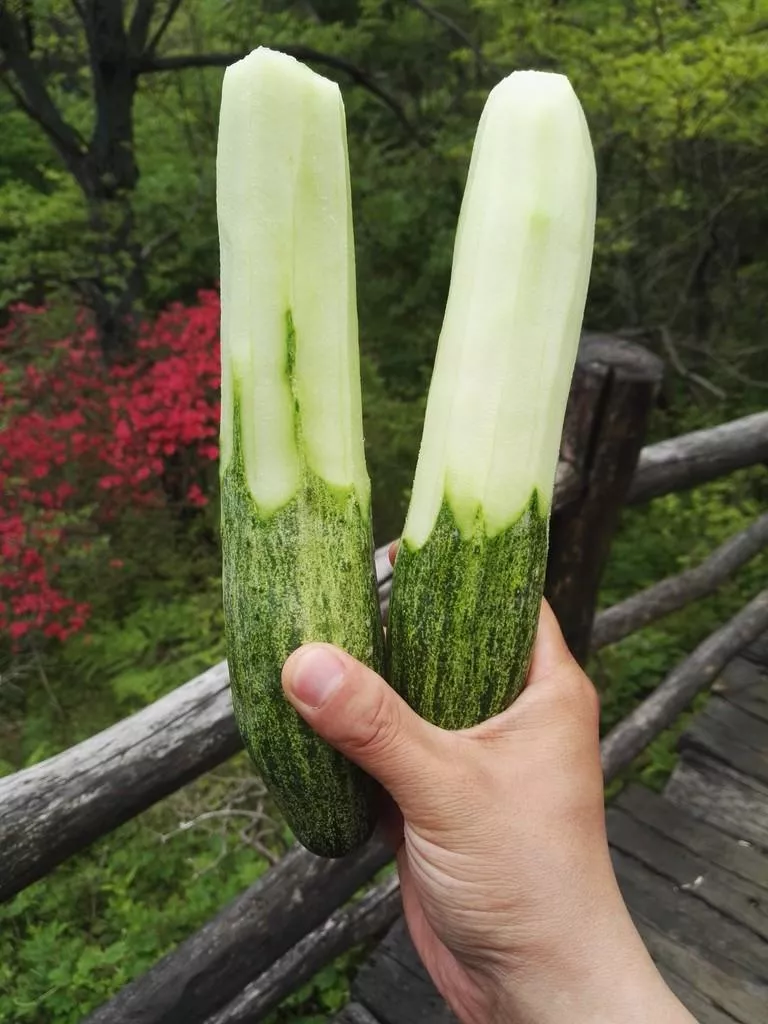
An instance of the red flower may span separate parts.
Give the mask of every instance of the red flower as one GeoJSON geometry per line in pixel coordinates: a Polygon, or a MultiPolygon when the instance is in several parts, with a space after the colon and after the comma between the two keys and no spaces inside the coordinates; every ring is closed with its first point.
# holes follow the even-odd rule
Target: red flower
{"type": "Polygon", "coordinates": [[[209,502],[204,490],[210,461],[216,459],[219,410],[219,303],[217,294],[205,290],[194,307],[175,304],[141,329],[136,364],[107,371],[103,368],[95,332],[87,312],[78,312],[74,333],[48,347],[45,361],[15,370],[17,354],[28,350],[23,341],[46,311],[23,305],[12,309],[9,323],[0,330],[0,390],[4,411],[0,447],[0,629],[17,642],[34,630],[60,641],[86,626],[88,607],[60,589],[57,557],[76,548],[86,553],[91,544],[72,533],[69,524],[88,518],[94,531],[109,533],[129,509],[166,502],[166,459],[173,457],[173,474],[181,474],[188,504],[201,508],[209,502]]]}

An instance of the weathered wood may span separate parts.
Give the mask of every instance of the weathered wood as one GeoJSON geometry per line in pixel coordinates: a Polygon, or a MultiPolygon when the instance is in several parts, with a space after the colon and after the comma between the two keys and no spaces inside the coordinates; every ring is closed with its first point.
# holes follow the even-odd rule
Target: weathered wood
{"type": "Polygon", "coordinates": [[[358,901],[338,910],[251,983],[231,1002],[208,1019],[207,1024],[251,1024],[262,1019],[289,995],[310,979],[329,962],[359,943],[380,934],[393,923],[401,907],[398,878],[393,875],[370,891],[358,901]]]}
{"type": "Polygon", "coordinates": [[[643,826],[652,834],[668,838],[715,866],[751,883],[765,892],[763,902],[768,896],[768,859],[757,850],[747,845],[741,845],[738,840],[699,818],[694,817],[684,806],[677,806],[642,786],[633,785],[623,791],[614,805],[643,826]]]}
{"type": "Polygon", "coordinates": [[[748,659],[750,648],[729,663],[723,671],[721,678],[714,689],[723,699],[752,716],[768,723],[768,686],[763,685],[768,679],[768,669],[748,659]]]}
{"type": "MultiPolygon", "coordinates": [[[[47,874],[62,861],[233,755],[243,746],[233,717],[227,663],[223,661],[141,711],[52,758],[0,780],[0,903],[47,874]]],[[[391,572],[386,545],[376,551],[376,571],[387,594],[391,572]]]]}
{"type": "Polygon", "coordinates": [[[768,787],[722,764],[689,750],[676,767],[665,789],[665,797],[674,804],[687,810],[742,842],[751,843],[768,852],[768,787]]]}
{"type": "Polygon", "coordinates": [[[380,1024],[361,1004],[356,1002],[349,1004],[338,1014],[333,1019],[333,1024],[380,1024]]]}
{"type": "Polygon", "coordinates": [[[700,900],[651,871],[638,861],[612,848],[611,855],[621,891],[632,914],[650,922],[675,941],[709,959],[716,957],[726,971],[736,977],[741,976],[761,981],[768,981],[768,946],[762,939],[700,900]]]}
{"type": "MultiPolygon", "coordinates": [[[[66,858],[232,755],[241,745],[232,715],[226,665],[222,662],[149,707],[52,759],[0,780],[0,901],[7,898],[47,873],[66,858]]],[[[670,442],[643,450],[633,486],[641,496],[648,488],[644,474],[657,474],[658,466],[670,466],[670,442]]],[[[559,462],[555,504],[560,509],[573,502],[580,492],[579,472],[566,460],[559,462]]],[[[696,434],[683,448],[699,453],[712,450],[725,430],[729,445],[744,432],[742,421],[696,434]]],[[[376,552],[377,575],[384,586],[383,605],[387,603],[386,584],[391,575],[386,544],[376,552]]],[[[578,457],[565,446],[566,455],[579,461],[578,457]]]]}
{"type": "Polygon", "coordinates": [[[670,989],[694,1016],[697,1024],[740,1024],[734,1017],[715,1006],[711,1001],[692,988],[688,982],[678,977],[672,970],[661,965],[657,965],[670,989]]]}
{"type": "Polygon", "coordinates": [[[573,458],[578,458],[582,484],[579,498],[556,510],[552,518],[546,591],[570,648],[581,663],[587,658],[600,580],[646,433],[648,420],[662,376],[663,363],[641,346],[614,338],[593,335],[585,338],[580,349],[569,400],[573,411],[567,420],[563,444],[566,452],[573,448],[573,458]]]}
{"type": "Polygon", "coordinates": [[[768,785],[768,724],[725,702],[713,699],[711,703],[694,721],[680,740],[680,750],[696,750],[768,785]]]}
{"type": "Polygon", "coordinates": [[[699,565],[664,580],[603,611],[596,616],[591,643],[593,651],[616,642],[655,621],[713,592],[739,569],[768,545],[768,512],[744,530],[728,540],[699,565]]]}
{"type": "Polygon", "coordinates": [[[689,983],[692,989],[709,999],[740,1024],[765,1024],[765,1007],[768,1003],[768,984],[757,979],[740,975],[734,978],[732,964],[721,962],[717,956],[703,955],[694,950],[680,945],[668,933],[646,921],[639,914],[634,917],[644,942],[656,962],[672,970],[676,975],[689,983]]]}
{"type": "Polygon", "coordinates": [[[730,473],[737,469],[768,461],[768,411],[753,414],[715,427],[697,431],[643,448],[627,499],[631,503],[640,503],[671,492],[688,489],[730,473]]]}
{"type": "Polygon", "coordinates": [[[418,957],[401,918],[360,970],[352,987],[353,997],[370,1011],[381,1024],[459,1024],[437,991],[418,957]]]}
{"type": "Polygon", "coordinates": [[[609,840],[612,847],[633,858],[687,892],[692,898],[700,900],[751,931],[768,943],[768,892],[753,884],[715,866],[664,836],[640,825],[617,807],[610,807],[607,814],[609,840]]]}
{"type": "Polygon", "coordinates": [[[380,1024],[360,1003],[350,1003],[338,1014],[333,1019],[333,1024],[380,1024]]]}
{"type": "Polygon", "coordinates": [[[334,861],[319,858],[296,846],[272,869],[224,909],[215,918],[88,1017],[86,1024],[199,1024],[235,998],[248,985],[318,926],[390,860],[391,852],[377,840],[349,857],[334,861]]]}
{"type": "Polygon", "coordinates": [[[606,780],[612,779],[624,768],[665,728],[687,707],[696,695],[712,683],[728,661],[768,627],[768,590],[764,590],[732,619],[708,638],[688,657],[682,661],[648,698],[608,734],[601,742],[601,756],[606,780]]]}
{"type": "MultiPolygon", "coordinates": [[[[761,719],[753,716],[736,705],[729,703],[715,691],[700,716],[712,720],[733,736],[735,742],[762,753],[768,751],[768,723],[761,719]]],[[[768,699],[768,678],[763,688],[763,695],[768,699]]]]}
{"type": "Polygon", "coordinates": [[[768,631],[761,636],[757,638],[744,653],[745,658],[761,667],[768,672],[768,631]]]}
{"type": "Polygon", "coordinates": [[[44,875],[69,856],[235,753],[242,745],[232,716],[227,667],[223,662],[133,716],[46,761],[0,780],[0,900],[7,898],[44,875]]]}

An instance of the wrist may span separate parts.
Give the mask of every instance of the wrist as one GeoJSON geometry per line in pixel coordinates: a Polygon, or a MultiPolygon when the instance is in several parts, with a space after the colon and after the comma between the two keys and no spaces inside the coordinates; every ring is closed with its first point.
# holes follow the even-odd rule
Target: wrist
{"type": "Polygon", "coordinates": [[[490,1001],[490,1021],[494,1024],[599,1024],[695,1024],[695,1020],[668,987],[651,959],[623,905],[624,921],[613,921],[614,927],[603,933],[607,940],[594,944],[573,932],[561,950],[538,957],[538,966],[512,966],[497,978],[490,1001]]]}
{"type": "MultiPolygon", "coordinates": [[[[511,980],[497,990],[491,1003],[490,1016],[483,1019],[485,1024],[540,1024],[619,1024],[696,1024],[695,1020],[666,985],[654,967],[652,971],[617,977],[596,983],[592,979],[574,986],[563,985],[562,980],[553,978],[550,983],[524,989],[511,980]]],[[[467,1024],[481,1024],[479,1020],[467,1024]]]]}

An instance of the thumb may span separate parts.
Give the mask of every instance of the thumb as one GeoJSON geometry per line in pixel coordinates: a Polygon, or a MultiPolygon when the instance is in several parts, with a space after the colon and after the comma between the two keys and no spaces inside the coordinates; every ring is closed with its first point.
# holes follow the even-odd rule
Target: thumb
{"type": "Polygon", "coordinates": [[[324,739],[380,782],[406,814],[416,814],[434,801],[439,779],[445,777],[445,734],[419,717],[379,675],[339,649],[329,644],[310,643],[293,652],[284,665],[282,676],[283,689],[289,701],[308,724],[324,739]]]}

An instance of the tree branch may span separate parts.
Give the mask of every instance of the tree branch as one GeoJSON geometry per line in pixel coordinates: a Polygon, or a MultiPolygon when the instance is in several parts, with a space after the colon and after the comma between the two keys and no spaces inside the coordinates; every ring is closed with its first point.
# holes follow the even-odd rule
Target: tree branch
{"type": "Polygon", "coordinates": [[[0,50],[4,55],[5,85],[19,107],[41,127],[81,186],[86,180],[84,162],[86,143],[77,131],[63,119],[48,92],[43,78],[31,58],[18,24],[5,4],[0,4],[0,50]],[[13,87],[6,77],[9,70],[15,77],[18,88],[13,87]]]}
{"type": "Polygon", "coordinates": [[[168,6],[161,22],[146,48],[145,53],[145,57],[152,56],[178,10],[181,4],[182,0],[169,0],[168,6]]]}
{"type": "Polygon", "coordinates": [[[131,20],[127,35],[130,52],[138,54],[144,51],[151,21],[156,5],[156,0],[138,0],[131,20]]]}
{"type": "Polygon", "coordinates": [[[744,530],[730,538],[699,565],[666,579],[599,613],[596,618],[592,635],[592,651],[614,643],[655,621],[709,594],[768,545],[768,512],[744,530]]]}
{"type": "Polygon", "coordinates": [[[465,31],[448,16],[423,2],[423,0],[408,0],[409,4],[421,12],[428,18],[440,24],[458,38],[475,56],[478,66],[485,66],[487,62],[482,52],[465,31]]]}
{"type": "Polygon", "coordinates": [[[80,0],[70,0],[71,4],[81,21],[85,25],[87,21],[87,14],[80,0]]]}
{"type": "Polygon", "coordinates": [[[671,332],[664,324],[658,328],[660,339],[673,367],[680,377],[698,385],[719,399],[725,398],[725,391],[699,374],[688,369],[684,364],[673,342],[671,332]]]}
{"type": "MultiPolygon", "coordinates": [[[[375,96],[392,111],[398,120],[417,141],[423,144],[423,140],[398,101],[378,85],[369,74],[345,59],[321,52],[309,47],[299,46],[275,46],[279,51],[300,60],[327,66],[345,74],[354,82],[375,96]]],[[[248,55],[244,52],[185,54],[157,57],[147,54],[134,60],[131,65],[134,73],[141,74],[209,67],[225,67],[248,55]]]]}

